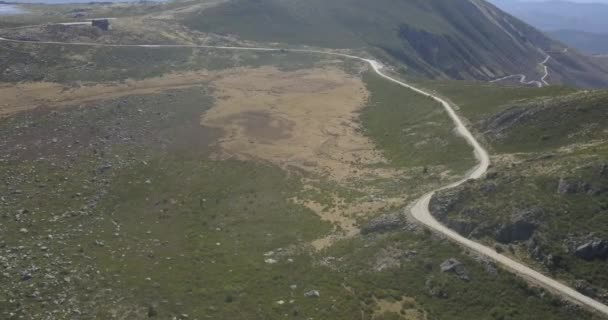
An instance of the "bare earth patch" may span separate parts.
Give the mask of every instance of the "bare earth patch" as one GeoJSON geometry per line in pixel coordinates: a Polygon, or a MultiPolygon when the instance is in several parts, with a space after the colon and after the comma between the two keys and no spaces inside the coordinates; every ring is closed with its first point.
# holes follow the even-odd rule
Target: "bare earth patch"
{"type": "MultiPolygon", "coordinates": [[[[368,93],[362,80],[333,67],[285,72],[272,67],[234,70],[231,74],[225,74],[214,83],[217,104],[202,116],[201,125],[222,129],[225,133],[218,143],[222,152],[217,155],[218,159],[264,160],[279,166],[288,171],[297,169],[336,183],[341,186],[369,194],[379,191],[362,182],[395,177],[404,173],[394,169],[380,168],[386,161],[370,140],[360,133],[360,126],[357,122],[358,113],[367,102],[368,93]]],[[[404,198],[373,201],[366,199],[343,199],[333,194],[334,202],[342,205],[329,208],[312,199],[292,199],[297,203],[304,205],[318,214],[322,219],[334,223],[343,236],[351,236],[357,233],[356,218],[361,215],[377,212],[390,206],[402,204],[404,198]]],[[[314,248],[321,249],[330,244],[336,235],[313,242],[314,248]]]]}
{"type": "Polygon", "coordinates": [[[383,315],[390,314],[398,315],[401,319],[408,320],[422,320],[427,319],[427,315],[418,305],[414,298],[406,297],[402,297],[401,301],[394,301],[383,299],[375,299],[377,308],[374,313],[372,319],[375,319],[383,315]]]}

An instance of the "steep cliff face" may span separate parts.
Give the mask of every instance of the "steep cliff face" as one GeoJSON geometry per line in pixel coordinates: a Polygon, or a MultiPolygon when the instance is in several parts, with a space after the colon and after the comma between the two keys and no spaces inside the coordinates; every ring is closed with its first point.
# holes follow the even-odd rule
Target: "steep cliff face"
{"type": "Polygon", "coordinates": [[[391,58],[407,66],[411,72],[436,78],[471,79],[487,80],[513,74],[525,74],[531,79],[540,79],[545,72],[540,64],[548,55],[552,56],[547,65],[550,69],[549,82],[588,86],[608,86],[608,68],[602,66],[554,41],[535,29],[482,0],[379,0],[375,1],[355,0],[311,0],[307,1],[285,0],[232,0],[211,8],[186,15],[183,20],[191,28],[207,32],[235,35],[243,39],[267,42],[278,42],[296,45],[300,44],[331,48],[380,48],[391,58]]]}

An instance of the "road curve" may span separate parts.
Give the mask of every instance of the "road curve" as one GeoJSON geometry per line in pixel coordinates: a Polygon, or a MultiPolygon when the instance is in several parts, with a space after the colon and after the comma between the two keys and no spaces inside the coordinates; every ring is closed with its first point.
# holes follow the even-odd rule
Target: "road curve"
{"type": "MultiPolygon", "coordinates": [[[[276,52],[293,52],[323,54],[359,60],[367,63],[378,75],[387,80],[431,98],[440,103],[453,121],[459,134],[472,146],[478,163],[463,179],[426,194],[416,201],[411,208],[411,213],[414,218],[429,228],[445,236],[451,240],[469,249],[493,260],[524,279],[541,286],[552,292],[602,314],[608,317],[608,306],[584,295],[573,289],[491,249],[481,244],[464,237],[443,225],[434,218],[429,210],[430,200],[436,192],[458,186],[470,179],[479,179],[486,173],[490,163],[488,152],[484,149],[465,125],[450,104],[445,100],[431,93],[391,77],[382,72],[383,65],[378,61],[357,56],[334,52],[318,50],[269,48],[257,47],[239,47],[195,45],[156,45],[114,44],[47,42],[16,40],[0,38],[0,42],[7,42],[37,44],[109,47],[173,48],[200,48],[234,50],[276,52]]],[[[550,56],[543,63],[547,62],[550,56]]]]}
{"type": "Polygon", "coordinates": [[[552,57],[549,55],[539,64],[544,68],[544,73],[540,81],[533,80],[531,81],[527,81],[527,76],[523,74],[510,75],[505,77],[500,78],[489,81],[490,83],[494,83],[502,81],[507,79],[519,77],[520,79],[520,83],[526,85],[534,85],[540,88],[544,86],[548,86],[550,84],[545,80],[549,75],[548,65],[547,67],[546,64],[552,57]]]}

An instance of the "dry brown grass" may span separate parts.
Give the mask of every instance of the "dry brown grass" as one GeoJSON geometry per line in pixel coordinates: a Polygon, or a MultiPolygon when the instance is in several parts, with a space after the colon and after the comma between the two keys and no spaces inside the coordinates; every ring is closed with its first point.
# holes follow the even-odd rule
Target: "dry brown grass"
{"type": "MultiPolygon", "coordinates": [[[[288,171],[296,169],[333,182],[344,187],[371,194],[380,191],[368,186],[361,188],[361,182],[392,178],[404,174],[398,170],[373,167],[378,164],[385,164],[386,160],[369,139],[361,134],[360,126],[357,122],[358,112],[367,103],[368,93],[361,79],[347,74],[340,70],[332,67],[286,72],[270,67],[234,70],[215,81],[217,104],[203,115],[200,123],[204,126],[222,129],[225,133],[218,143],[221,152],[216,155],[217,159],[263,160],[275,164],[288,171]]],[[[312,243],[316,249],[321,249],[331,244],[336,238],[347,237],[357,234],[356,218],[363,215],[378,212],[392,206],[401,205],[406,197],[386,199],[382,202],[358,199],[346,201],[333,193],[335,206],[324,206],[312,199],[292,199],[297,203],[302,204],[336,226],[337,233],[312,243]]]]}

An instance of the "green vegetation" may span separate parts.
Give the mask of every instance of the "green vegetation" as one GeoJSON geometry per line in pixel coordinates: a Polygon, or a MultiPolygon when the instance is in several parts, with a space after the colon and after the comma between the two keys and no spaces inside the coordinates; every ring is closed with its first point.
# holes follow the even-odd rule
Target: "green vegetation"
{"type": "Polygon", "coordinates": [[[606,138],[606,132],[600,128],[606,128],[607,122],[606,103],[608,95],[605,91],[581,91],[570,87],[551,86],[540,88],[506,87],[493,85],[455,81],[445,82],[423,82],[422,85],[450,99],[459,108],[459,112],[469,120],[476,131],[482,133],[492,149],[496,152],[541,152],[578,143],[586,143],[606,138]]]}
{"type": "MultiPolygon", "coordinates": [[[[501,270],[497,271],[491,263],[473,259],[460,253],[461,249],[453,244],[438,240],[431,235],[424,233],[399,232],[392,234],[344,241],[328,250],[327,254],[336,257],[337,263],[329,265],[341,272],[344,284],[350,288],[363,303],[363,309],[373,307],[372,298],[398,300],[403,296],[414,297],[420,309],[427,313],[428,319],[529,319],[542,318],[553,319],[584,318],[589,317],[579,310],[565,313],[558,312],[561,302],[548,295],[542,294],[542,290],[529,288],[526,283],[501,270]],[[469,281],[459,279],[457,275],[440,271],[439,264],[449,258],[455,258],[464,264],[469,276],[469,281]],[[387,268],[381,271],[373,271],[382,266],[387,268]]],[[[342,320],[351,317],[337,317],[342,320]]]]}
{"type": "Polygon", "coordinates": [[[371,72],[363,77],[371,94],[368,105],[360,116],[366,132],[383,152],[393,165],[401,167],[426,167],[441,166],[449,168],[453,175],[460,176],[476,164],[470,147],[463,139],[455,134],[453,123],[447,115],[440,104],[431,99],[415,93],[396,84],[390,83],[371,72]]]}
{"type": "Polygon", "coordinates": [[[605,261],[600,257],[584,260],[576,250],[589,242],[607,240],[608,168],[608,133],[605,129],[608,125],[608,93],[604,91],[576,91],[568,88],[550,87],[539,89],[510,88],[453,84],[434,86],[443,94],[452,95],[464,114],[471,115],[476,130],[483,133],[494,152],[494,165],[487,179],[466,184],[455,191],[445,191],[435,198],[434,214],[463,235],[493,243],[503,243],[511,254],[555,276],[565,280],[582,292],[597,299],[604,299],[608,286],[608,281],[603,272],[605,261]],[[488,97],[489,92],[496,93],[490,98],[481,98],[482,102],[475,102],[475,98],[481,92],[480,97],[488,97]]]}
{"type": "Polygon", "coordinates": [[[525,102],[535,98],[542,99],[576,92],[577,90],[573,88],[560,86],[548,86],[541,88],[532,87],[504,86],[479,82],[457,81],[431,81],[417,80],[418,84],[431,90],[445,97],[458,106],[460,114],[473,123],[475,123],[497,113],[505,110],[510,106],[519,102],[525,102]]]}
{"type": "Polygon", "coordinates": [[[541,152],[568,145],[593,143],[599,141],[605,141],[608,137],[608,133],[605,129],[608,125],[608,92],[581,92],[563,96],[557,96],[531,100],[526,103],[517,103],[510,105],[508,109],[489,119],[482,124],[482,131],[486,131],[496,149],[505,152],[513,152],[530,151],[541,152]]]}
{"type": "Polygon", "coordinates": [[[272,63],[282,70],[295,70],[313,66],[320,58],[316,55],[302,53],[262,52],[238,52],[215,49],[163,48],[109,47],[98,48],[85,46],[21,44],[3,43],[4,50],[0,51],[0,68],[6,71],[0,75],[0,82],[35,81],[45,81],[63,83],[73,83],[78,81],[91,82],[99,82],[149,78],[173,72],[197,70],[218,70],[243,66],[256,67],[272,63]]]}

